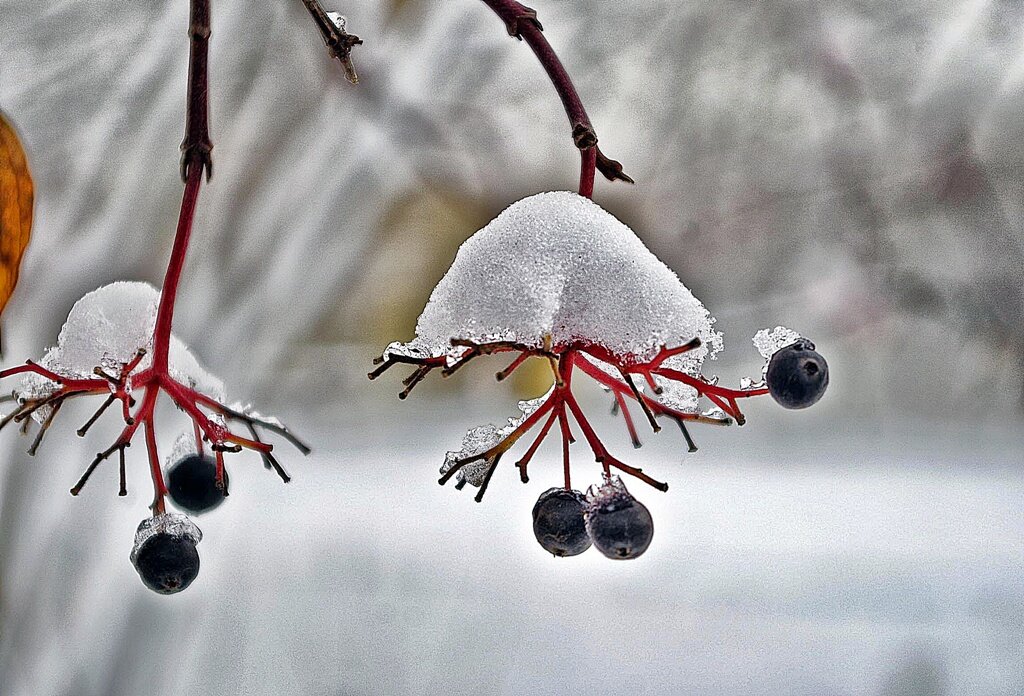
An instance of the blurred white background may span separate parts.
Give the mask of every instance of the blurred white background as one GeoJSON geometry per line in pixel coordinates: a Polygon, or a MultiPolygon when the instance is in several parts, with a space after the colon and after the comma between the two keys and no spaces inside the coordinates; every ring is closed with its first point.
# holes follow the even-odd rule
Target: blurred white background
{"type": "MultiPolygon", "coordinates": [[[[676,433],[649,436],[636,454],[612,418],[597,418],[610,447],[671,483],[667,494],[630,485],[656,516],[657,532],[651,550],[637,562],[547,558],[531,537],[528,514],[537,495],[559,478],[556,452],[544,449],[525,487],[510,466],[498,473],[483,504],[435,483],[438,465],[468,427],[514,414],[514,401],[543,389],[536,375],[494,386],[491,365],[474,365],[443,385],[432,378],[402,404],[397,376],[366,382],[370,359],[391,339],[410,339],[416,315],[462,241],[510,202],[536,191],[575,187],[579,161],[556,96],[531,52],[479,1],[374,0],[337,7],[365,42],[354,55],[363,83],[345,83],[298,0],[270,3],[216,0],[211,54],[214,181],[203,191],[175,328],[237,397],[283,417],[317,446],[309,460],[280,449],[295,481],[284,487],[253,458],[233,463],[231,500],[200,522],[203,569],[192,589],[168,599],[145,591],[128,561],[131,539],[150,499],[146,467],[134,458],[128,499],[116,498],[116,467],[102,468],[77,500],[66,491],[116,431],[112,422],[80,441],[73,433],[90,409],[68,407],[34,460],[14,431],[2,433],[0,477],[0,694],[606,694],[1011,695],[1024,693],[1024,436],[1020,435],[1024,353],[1024,6],[1010,2],[717,2],[536,0],[547,34],[573,75],[607,154],[622,161],[637,186],[600,182],[594,199],[626,221],[718,317],[727,348],[715,370],[730,384],[760,367],[749,337],[760,327],[786,324],[812,337],[832,365],[832,390],[808,413],[785,413],[769,402],[750,404],[745,428],[696,430],[700,453],[686,456],[676,433]]],[[[184,118],[188,2],[0,1],[0,106],[21,129],[37,185],[36,223],[19,288],[3,317],[5,365],[43,354],[77,297],[116,278],[161,282],[179,205],[178,152],[184,118]]],[[[167,449],[183,422],[170,413],[162,421],[167,449]]],[[[580,452],[580,483],[599,475],[580,452]]],[[[608,406],[592,389],[583,394],[594,413],[608,406]]]]}

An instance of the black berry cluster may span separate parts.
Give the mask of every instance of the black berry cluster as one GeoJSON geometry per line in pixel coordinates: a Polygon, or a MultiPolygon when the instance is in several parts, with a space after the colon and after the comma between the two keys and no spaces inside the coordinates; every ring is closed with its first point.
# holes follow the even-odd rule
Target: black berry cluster
{"type": "Polygon", "coordinates": [[[618,477],[610,477],[600,486],[592,487],[586,495],[579,491],[562,488],[552,488],[541,495],[533,509],[533,524],[535,536],[542,548],[556,556],[574,556],[582,553],[593,545],[608,558],[622,560],[637,558],[646,551],[653,537],[653,520],[647,508],[630,494],[618,477]]]}
{"type": "MultiPolygon", "coordinates": [[[[143,521],[138,529],[131,559],[144,584],[160,594],[174,594],[187,588],[199,574],[200,560],[196,546],[202,538],[202,532],[186,515],[168,512],[143,521]]],[[[216,459],[207,455],[192,453],[181,457],[167,469],[166,478],[170,498],[177,507],[194,514],[200,514],[218,507],[227,495],[227,473],[223,478],[223,486],[218,485],[216,459]]]]}

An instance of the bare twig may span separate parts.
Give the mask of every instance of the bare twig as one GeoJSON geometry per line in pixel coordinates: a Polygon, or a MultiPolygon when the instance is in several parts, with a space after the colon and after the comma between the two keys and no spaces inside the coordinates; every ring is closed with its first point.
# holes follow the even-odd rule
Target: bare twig
{"type": "Polygon", "coordinates": [[[351,59],[351,52],[354,47],[363,43],[359,37],[347,32],[345,18],[335,12],[327,12],[317,0],[302,0],[321,35],[331,57],[337,58],[343,67],[346,78],[353,85],[358,84],[359,79],[351,59]]]}
{"type": "Polygon", "coordinates": [[[187,182],[190,169],[194,166],[198,166],[200,170],[205,169],[208,181],[213,172],[212,151],[213,147],[208,130],[208,47],[211,34],[210,11],[210,0],[191,0],[188,34],[190,39],[190,51],[185,135],[181,145],[182,153],[180,167],[182,180],[187,182]]]}

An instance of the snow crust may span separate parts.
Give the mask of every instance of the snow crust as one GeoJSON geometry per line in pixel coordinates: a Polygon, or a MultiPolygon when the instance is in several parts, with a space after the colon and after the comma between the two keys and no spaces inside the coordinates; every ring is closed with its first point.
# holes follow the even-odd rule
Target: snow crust
{"type": "MultiPolygon", "coordinates": [[[[123,364],[132,360],[140,347],[148,351],[136,371],[149,367],[152,362],[152,341],[160,292],[149,283],[121,281],[103,286],[85,295],[73,307],[58,336],[57,345],[50,348],[39,362],[44,367],[62,376],[72,378],[93,378],[95,367],[101,367],[111,374],[118,375],[123,364]]],[[[219,400],[224,400],[224,384],[204,369],[182,341],[172,335],[170,343],[169,367],[173,378],[219,400]]],[[[48,395],[57,389],[56,383],[34,374],[26,374],[17,393],[23,398],[38,398],[48,395]]]]}
{"type": "Polygon", "coordinates": [[[390,345],[384,354],[458,358],[465,349],[451,347],[452,338],[477,342],[512,341],[533,349],[541,348],[547,335],[556,348],[576,343],[602,347],[620,359],[649,360],[662,345],[677,346],[699,336],[703,346],[674,360],[673,367],[696,374],[703,360],[721,350],[721,335],[711,327],[715,320],[672,270],[653,255],[631,229],[589,199],[570,192],[551,192],[534,195],[514,203],[462,245],[449,271],[435,288],[418,321],[413,342],[390,345]]]}
{"type": "Polygon", "coordinates": [[[179,538],[188,538],[195,544],[199,544],[203,537],[201,530],[187,516],[177,513],[167,513],[144,519],[138,526],[130,556],[131,562],[135,564],[139,553],[149,539],[158,534],[167,534],[179,538]]]}
{"type": "Polygon", "coordinates": [[[790,345],[794,343],[801,338],[800,334],[788,328],[782,326],[778,326],[773,329],[762,329],[757,332],[753,339],[753,343],[761,355],[766,361],[770,359],[774,353],[783,347],[790,345]]]}
{"type": "Polygon", "coordinates": [[[592,484],[588,489],[585,495],[587,513],[591,514],[599,510],[603,512],[611,512],[617,509],[629,506],[633,504],[634,499],[619,476],[614,474],[604,478],[600,484],[592,484]]]}
{"type": "MultiPolygon", "coordinates": [[[[554,387],[542,396],[534,399],[521,401],[517,404],[521,413],[518,417],[510,417],[506,425],[500,428],[490,424],[473,428],[465,434],[459,450],[447,452],[440,472],[444,475],[458,460],[482,453],[498,444],[516,429],[546,401],[554,387]]],[[[465,464],[456,474],[456,478],[477,487],[482,485],[487,472],[494,461],[490,459],[482,459],[465,464]]]]}
{"type": "Polygon", "coordinates": [[[187,457],[198,454],[194,432],[188,431],[183,431],[177,437],[169,453],[165,458],[165,464],[168,468],[175,463],[187,457]]]}

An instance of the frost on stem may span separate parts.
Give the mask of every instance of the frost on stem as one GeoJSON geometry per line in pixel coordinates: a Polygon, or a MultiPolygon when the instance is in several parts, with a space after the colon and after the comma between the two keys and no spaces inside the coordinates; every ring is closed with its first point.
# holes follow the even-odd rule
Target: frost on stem
{"type": "Polygon", "coordinates": [[[466,483],[479,487],[478,501],[503,455],[530,431],[537,432],[516,465],[525,483],[529,461],[553,428],[561,435],[564,488],[571,489],[569,444],[582,436],[607,480],[613,469],[665,490],[667,486],[612,455],[591,426],[571,389],[574,373],[583,372],[610,393],[635,445],[640,446],[630,402],[656,432],[664,418],[677,423],[691,452],[696,449],[686,425],[691,422],[725,425],[745,422],[738,400],[767,393],[763,386],[747,379],[738,390],[719,386],[716,378],[704,378],[701,366],[720,351],[723,342],[710,314],[668,267],[658,260],[629,228],[587,198],[566,192],[542,193],[517,202],[465,242],[419,318],[414,340],[388,345],[370,376],[372,380],[397,363],[414,367],[400,396],[404,398],[430,372],[439,368],[445,377],[480,355],[511,353],[515,359],[496,376],[501,380],[532,356],[550,364],[553,385],[543,397],[520,403],[521,414],[503,427],[485,426],[469,431],[459,450],[447,453],[440,482],[456,477],[460,488],[466,483]]]}
{"type": "Polygon", "coordinates": [[[0,372],[0,377],[21,376],[14,390],[15,408],[0,421],[0,427],[12,421],[21,423],[26,431],[31,417],[40,426],[29,452],[34,455],[65,399],[89,395],[106,397],[94,415],[77,431],[80,437],[115,403],[125,427],[112,446],[97,455],[71,492],[76,496],[98,465],[116,452],[120,463],[120,494],[125,496],[125,453],[140,428],[144,430],[154,489],[153,513],[163,513],[166,487],[161,470],[154,425],[155,404],[162,391],[192,420],[197,450],[206,441],[216,460],[218,485],[224,486],[223,453],[249,449],[257,452],[285,481],[289,479],[272,454],[272,445],[263,442],[258,431],[268,431],[282,436],[307,454],[309,450],[275,419],[267,419],[246,408],[226,406],[223,383],[204,369],[182,341],[172,335],[168,339],[166,368],[155,364],[154,340],[160,292],[145,282],[116,282],[89,293],[75,304],[59,334],[57,345],[49,349],[41,360],[0,372]],[[246,437],[231,430],[230,423],[239,423],[247,429],[246,437]]]}

